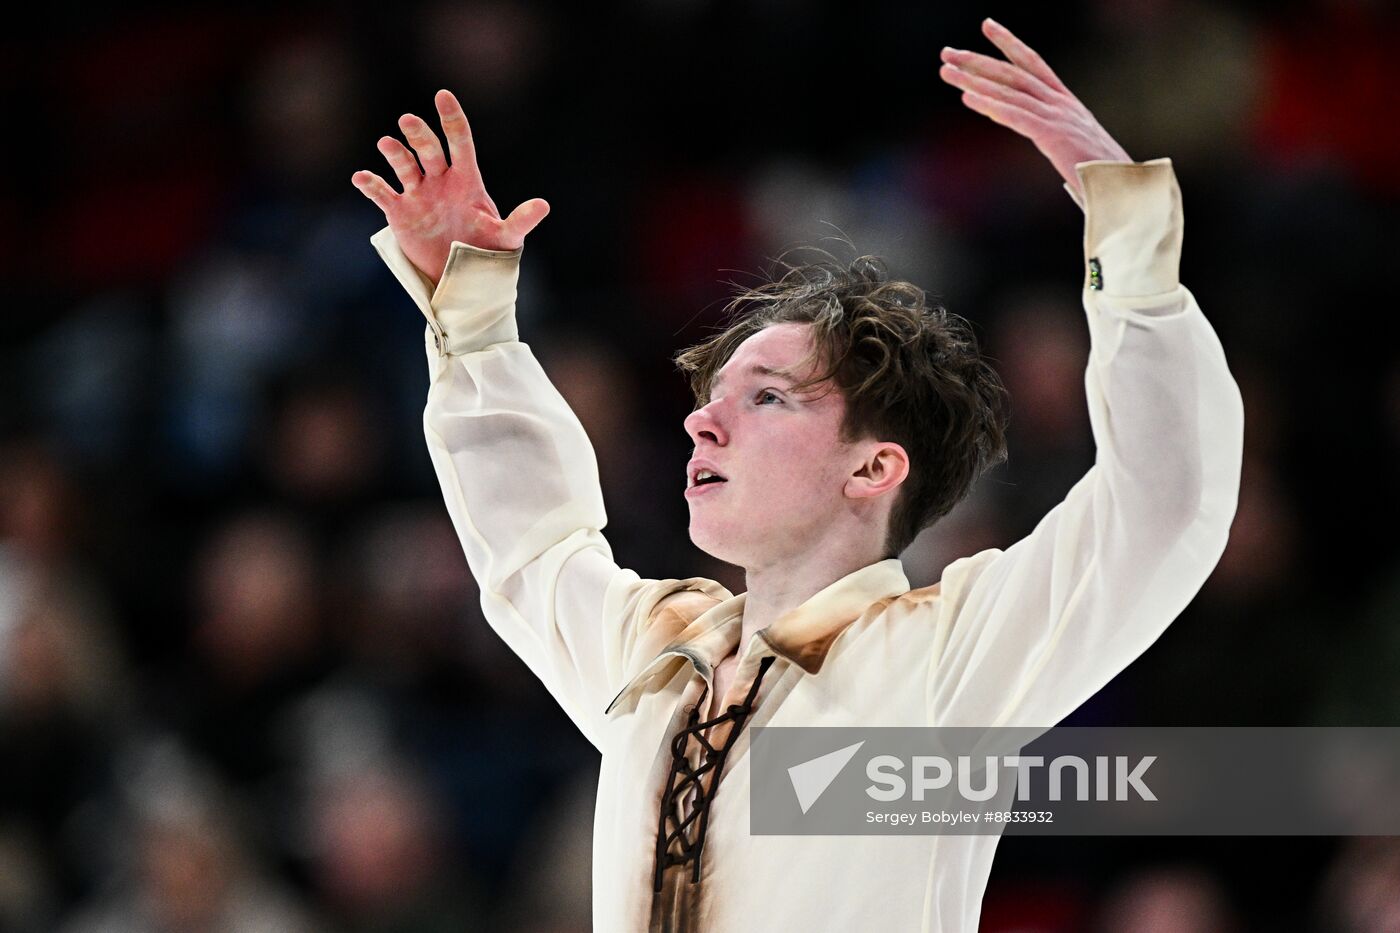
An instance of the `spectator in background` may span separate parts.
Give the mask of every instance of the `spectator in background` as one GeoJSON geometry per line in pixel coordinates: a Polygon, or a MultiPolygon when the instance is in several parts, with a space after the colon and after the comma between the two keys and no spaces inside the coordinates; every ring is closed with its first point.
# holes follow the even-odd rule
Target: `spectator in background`
{"type": "Polygon", "coordinates": [[[1095,928],[1100,933],[1244,933],[1219,882],[1195,867],[1188,867],[1148,869],[1128,877],[1106,896],[1100,907],[1095,928]]]}
{"type": "Polygon", "coordinates": [[[249,818],[240,800],[172,738],[156,738],[130,746],[120,765],[119,798],[104,810],[108,823],[102,843],[110,866],[103,888],[65,920],[60,929],[64,933],[260,933],[273,930],[289,933],[321,933],[326,930],[284,886],[265,875],[242,833],[259,824],[249,818]]]}
{"type": "Polygon", "coordinates": [[[65,835],[70,815],[106,783],[109,757],[131,725],[136,702],[122,646],[103,589],[82,558],[79,542],[89,517],[76,486],[52,452],[37,443],[17,442],[0,449],[0,763],[0,835],[16,878],[33,878],[33,890],[12,889],[4,899],[19,913],[39,914],[82,893],[88,883],[84,851],[65,835]]]}
{"type": "Polygon", "coordinates": [[[1324,933],[1397,933],[1400,929],[1400,841],[1393,837],[1361,837],[1348,842],[1336,858],[1325,876],[1315,913],[1318,929],[1324,933]]]}
{"type": "Polygon", "coordinates": [[[319,900],[338,929],[352,933],[452,933],[483,928],[487,919],[480,892],[473,890],[468,873],[447,857],[449,839],[443,832],[445,810],[422,781],[414,778],[404,761],[374,762],[319,776],[306,800],[312,877],[319,900]]]}

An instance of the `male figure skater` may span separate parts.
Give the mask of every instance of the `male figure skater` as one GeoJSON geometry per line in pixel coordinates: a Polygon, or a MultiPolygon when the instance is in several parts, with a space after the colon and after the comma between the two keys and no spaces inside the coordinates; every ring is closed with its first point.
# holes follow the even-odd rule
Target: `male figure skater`
{"type": "Polygon", "coordinates": [[[513,304],[523,239],[549,211],[544,200],[528,200],[503,219],[483,187],[466,118],[448,90],[435,97],[449,156],[424,120],[407,113],[399,123],[418,157],[391,136],[378,143],[404,190],[362,170],[352,180],[387,216],[372,243],[425,315],[430,385],[424,423],[429,451],[491,625],[536,673],[602,755],[594,838],[594,923],[596,930],[975,930],[997,836],[755,837],[748,833],[748,736],[753,726],[1054,726],[1149,646],[1197,592],[1222,553],[1236,505],[1242,448],[1242,403],[1216,334],[1177,275],[1183,223],[1180,196],[1169,158],[1134,163],[1033,50],[989,19],[983,31],[1008,60],[944,48],[941,74],[970,108],[1029,138],[1054,165],[1086,215],[1083,302],[1092,342],[1085,381],[1097,462],[1025,539],[952,561],[936,585],[911,591],[897,556],[919,530],[947,512],[1003,453],[1004,390],[960,319],[928,306],[915,286],[886,280],[878,262],[798,267],[748,296],[747,312],[721,334],[677,357],[696,387],[698,406],[683,423],[696,448],[686,473],[691,538],[702,550],[745,569],[748,591],[735,596],[708,578],[644,579],[612,562],[594,454],[581,426],[518,335],[513,304]]]}

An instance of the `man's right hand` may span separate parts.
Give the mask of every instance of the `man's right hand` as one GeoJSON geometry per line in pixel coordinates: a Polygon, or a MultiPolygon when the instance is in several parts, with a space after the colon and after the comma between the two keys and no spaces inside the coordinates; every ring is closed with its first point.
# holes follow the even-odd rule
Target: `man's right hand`
{"type": "Polygon", "coordinates": [[[445,88],[434,96],[451,160],[450,167],[437,136],[424,120],[410,113],[401,117],[398,123],[422,164],[421,173],[413,152],[393,136],[382,136],[377,145],[403,186],[402,195],[376,174],[363,170],[352,174],[352,183],[382,210],[404,255],[436,285],[442,274],[454,240],[485,249],[514,250],[522,245],[525,237],[549,212],[549,204],[539,197],[522,203],[504,220],[484,188],[467,119],[456,97],[445,88]]]}

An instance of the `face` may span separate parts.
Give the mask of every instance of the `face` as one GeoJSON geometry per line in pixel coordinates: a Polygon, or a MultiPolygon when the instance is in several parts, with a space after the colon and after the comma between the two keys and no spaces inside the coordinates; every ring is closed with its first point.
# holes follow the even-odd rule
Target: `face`
{"type": "Polygon", "coordinates": [[[726,482],[688,486],[685,492],[689,507],[691,540],[702,550],[726,562],[752,569],[814,544],[822,533],[830,533],[834,518],[857,504],[846,492],[849,478],[861,461],[858,447],[839,442],[839,428],[846,408],[843,396],[828,383],[798,394],[792,391],[794,383],[815,373],[811,367],[795,373],[796,379],[756,371],[762,368],[793,371],[810,350],[810,324],[784,323],[769,326],[745,340],[717,374],[709,403],[688,415],[684,425],[695,446],[694,460],[708,461],[726,482]]]}

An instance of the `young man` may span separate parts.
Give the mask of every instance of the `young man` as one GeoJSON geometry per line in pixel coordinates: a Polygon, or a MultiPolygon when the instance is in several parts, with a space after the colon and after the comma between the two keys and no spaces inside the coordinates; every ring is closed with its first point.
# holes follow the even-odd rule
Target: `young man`
{"type": "Polygon", "coordinates": [[[583,429],[518,335],[513,308],[522,241],[549,210],[541,199],[526,201],[503,220],[483,188],[466,119],[450,92],[435,98],[452,163],[424,121],[406,114],[399,123],[422,163],[392,136],[378,144],[404,187],[401,194],[367,171],[352,178],[389,220],[371,242],[426,316],[430,385],[425,421],[428,448],[492,627],[525,660],[602,754],[594,839],[594,922],[596,930],[974,930],[997,836],[819,837],[751,836],[748,831],[748,732],[756,725],[1053,726],[1149,646],[1198,591],[1223,550],[1236,504],[1242,447],[1242,401],[1215,333],[1178,277],[1183,213],[1169,158],[1135,164],[1033,51],[989,19],[983,31],[1010,61],[945,48],[942,75],[973,109],[1031,139],[1055,166],[1086,215],[1084,304],[1092,341],[1085,386],[1098,453],[1095,465],[1024,540],[953,561],[935,586],[911,591],[896,556],[918,530],[947,512],[1003,453],[1004,390],[958,319],[925,305],[918,288],[885,280],[879,263],[802,267],[748,296],[750,313],[716,338],[679,356],[701,404],[684,422],[696,448],[686,476],[691,538],[701,549],[745,569],[748,592],[734,595],[707,578],[646,580],[612,562],[594,455],[583,429]]]}

